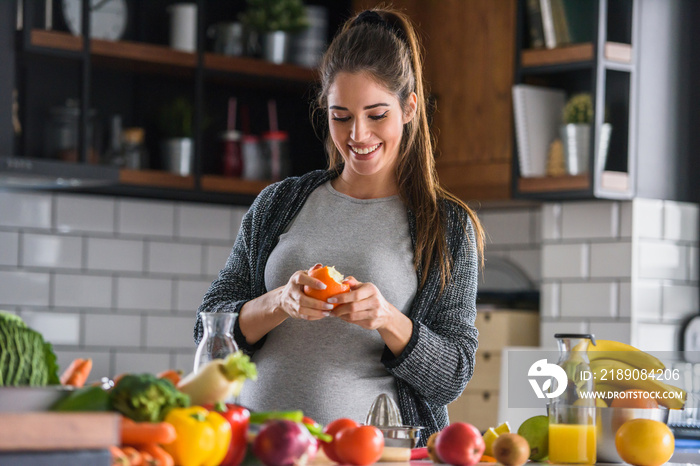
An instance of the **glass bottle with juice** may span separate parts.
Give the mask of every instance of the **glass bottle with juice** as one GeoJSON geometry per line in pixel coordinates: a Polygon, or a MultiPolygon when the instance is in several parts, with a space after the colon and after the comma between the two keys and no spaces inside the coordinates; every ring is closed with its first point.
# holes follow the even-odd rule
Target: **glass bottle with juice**
{"type": "MultiPolygon", "coordinates": [[[[596,460],[596,416],[595,399],[582,396],[583,392],[593,393],[593,382],[590,376],[590,366],[587,354],[588,344],[595,344],[595,337],[590,334],[555,334],[559,346],[560,356],[558,364],[566,375],[566,386],[560,395],[552,399],[549,405],[549,459],[551,463],[570,464],[594,464],[596,460]]],[[[559,380],[553,382],[554,392],[559,391],[559,380]]]]}

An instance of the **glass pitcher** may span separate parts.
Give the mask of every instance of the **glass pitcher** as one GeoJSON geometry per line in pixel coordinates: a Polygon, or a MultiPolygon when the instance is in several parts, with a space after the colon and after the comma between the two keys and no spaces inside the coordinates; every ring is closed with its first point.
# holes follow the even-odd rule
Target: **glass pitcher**
{"type": "Polygon", "coordinates": [[[203,336],[196,350],[194,362],[194,372],[196,373],[201,366],[214,359],[222,359],[238,350],[232,334],[234,324],[237,317],[237,313],[222,313],[200,312],[203,326],[203,336]]]}
{"type": "Polygon", "coordinates": [[[596,343],[593,334],[555,334],[561,355],[557,364],[562,370],[557,372],[556,383],[551,383],[555,393],[561,392],[558,396],[554,397],[549,405],[549,460],[553,463],[576,464],[594,464],[596,460],[596,414],[593,379],[587,354],[588,345],[596,343]]]}

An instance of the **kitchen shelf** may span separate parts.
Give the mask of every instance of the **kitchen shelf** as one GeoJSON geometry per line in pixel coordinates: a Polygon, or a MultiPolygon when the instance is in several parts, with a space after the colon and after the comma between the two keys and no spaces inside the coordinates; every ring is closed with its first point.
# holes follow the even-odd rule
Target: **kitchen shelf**
{"type": "Polygon", "coordinates": [[[583,190],[590,189],[590,177],[588,173],[580,175],[548,176],[549,177],[521,177],[518,181],[518,188],[520,192],[527,193],[552,192],[560,191],[583,190]]]}
{"type": "Polygon", "coordinates": [[[132,185],[166,188],[190,190],[195,188],[195,180],[193,176],[182,176],[167,172],[155,170],[141,170],[121,169],[119,176],[119,184],[132,185]]]}
{"type": "MultiPolygon", "coordinates": [[[[129,41],[112,41],[91,39],[91,57],[97,64],[114,65],[128,69],[171,74],[175,70],[185,70],[192,74],[197,66],[197,54],[173,49],[167,46],[129,41]]],[[[210,71],[223,72],[233,75],[258,79],[278,79],[286,82],[293,81],[305,84],[313,83],[317,77],[317,70],[290,64],[277,64],[258,59],[246,57],[235,57],[211,53],[204,53],[204,69],[210,71]]],[[[83,38],[65,32],[49,31],[34,29],[30,35],[30,45],[43,49],[47,52],[57,51],[81,52],[83,47],[83,38]]]]}
{"type": "MultiPolygon", "coordinates": [[[[577,64],[582,66],[593,65],[595,58],[594,47],[592,43],[581,43],[559,47],[552,49],[526,49],[522,51],[521,60],[521,64],[524,73],[533,68],[540,69],[550,67],[559,67],[563,65],[573,65],[577,64]]],[[[610,62],[615,63],[628,64],[632,62],[633,51],[631,45],[622,43],[612,42],[606,42],[604,46],[604,58],[610,62]]]]}
{"type": "Polygon", "coordinates": [[[203,175],[200,180],[202,190],[209,192],[238,193],[256,195],[272,182],[270,181],[244,180],[246,179],[225,177],[217,175],[203,175]]]}

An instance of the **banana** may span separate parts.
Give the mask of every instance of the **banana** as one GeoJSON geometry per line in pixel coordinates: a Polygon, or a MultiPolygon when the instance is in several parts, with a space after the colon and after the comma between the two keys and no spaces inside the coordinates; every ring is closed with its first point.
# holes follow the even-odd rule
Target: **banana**
{"type": "MultiPolygon", "coordinates": [[[[587,353],[590,362],[601,359],[612,359],[619,360],[639,369],[645,369],[648,371],[660,369],[661,370],[665,369],[664,363],[654,356],[638,349],[633,346],[621,342],[610,340],[596,340],[597,345],[588,344],[587,353]]],[[[582,342],[572,349],[576,351],[577,347],[581,349],[582,342]]]]}
{"type": "Polygon", "coordinates": [[[649,378],[647,377],[644,381],[638,371],[633,371],[637,368],[625,362],[614,359],[596,359],[590,364],[596,386],[606,386],[613,387],[613,391],[618,390],[639,389],[651,392],[669,393],[668,398],[661,396],[656,401],[661,405],[671,409],[679,409],[683,408],[686,398],[686,392],[679,388],[665,383],[659,380],[649,378]]]}

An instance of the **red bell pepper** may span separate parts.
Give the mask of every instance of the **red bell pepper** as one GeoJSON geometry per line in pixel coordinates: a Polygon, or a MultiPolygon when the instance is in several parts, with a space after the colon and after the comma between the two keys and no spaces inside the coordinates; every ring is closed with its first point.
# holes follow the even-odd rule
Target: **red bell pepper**
{"type": "Polygon", "coordinates": [[[234,404],[226,403],[222,403],[215,405],[204,405],[207,410],[218,412],[230,423],[232,435],[228,452],[220,464],[223,466],[238,466],[244,459],[247,449],[247,434],[250,418],[250,413],[248,409],[234,404]]]}

